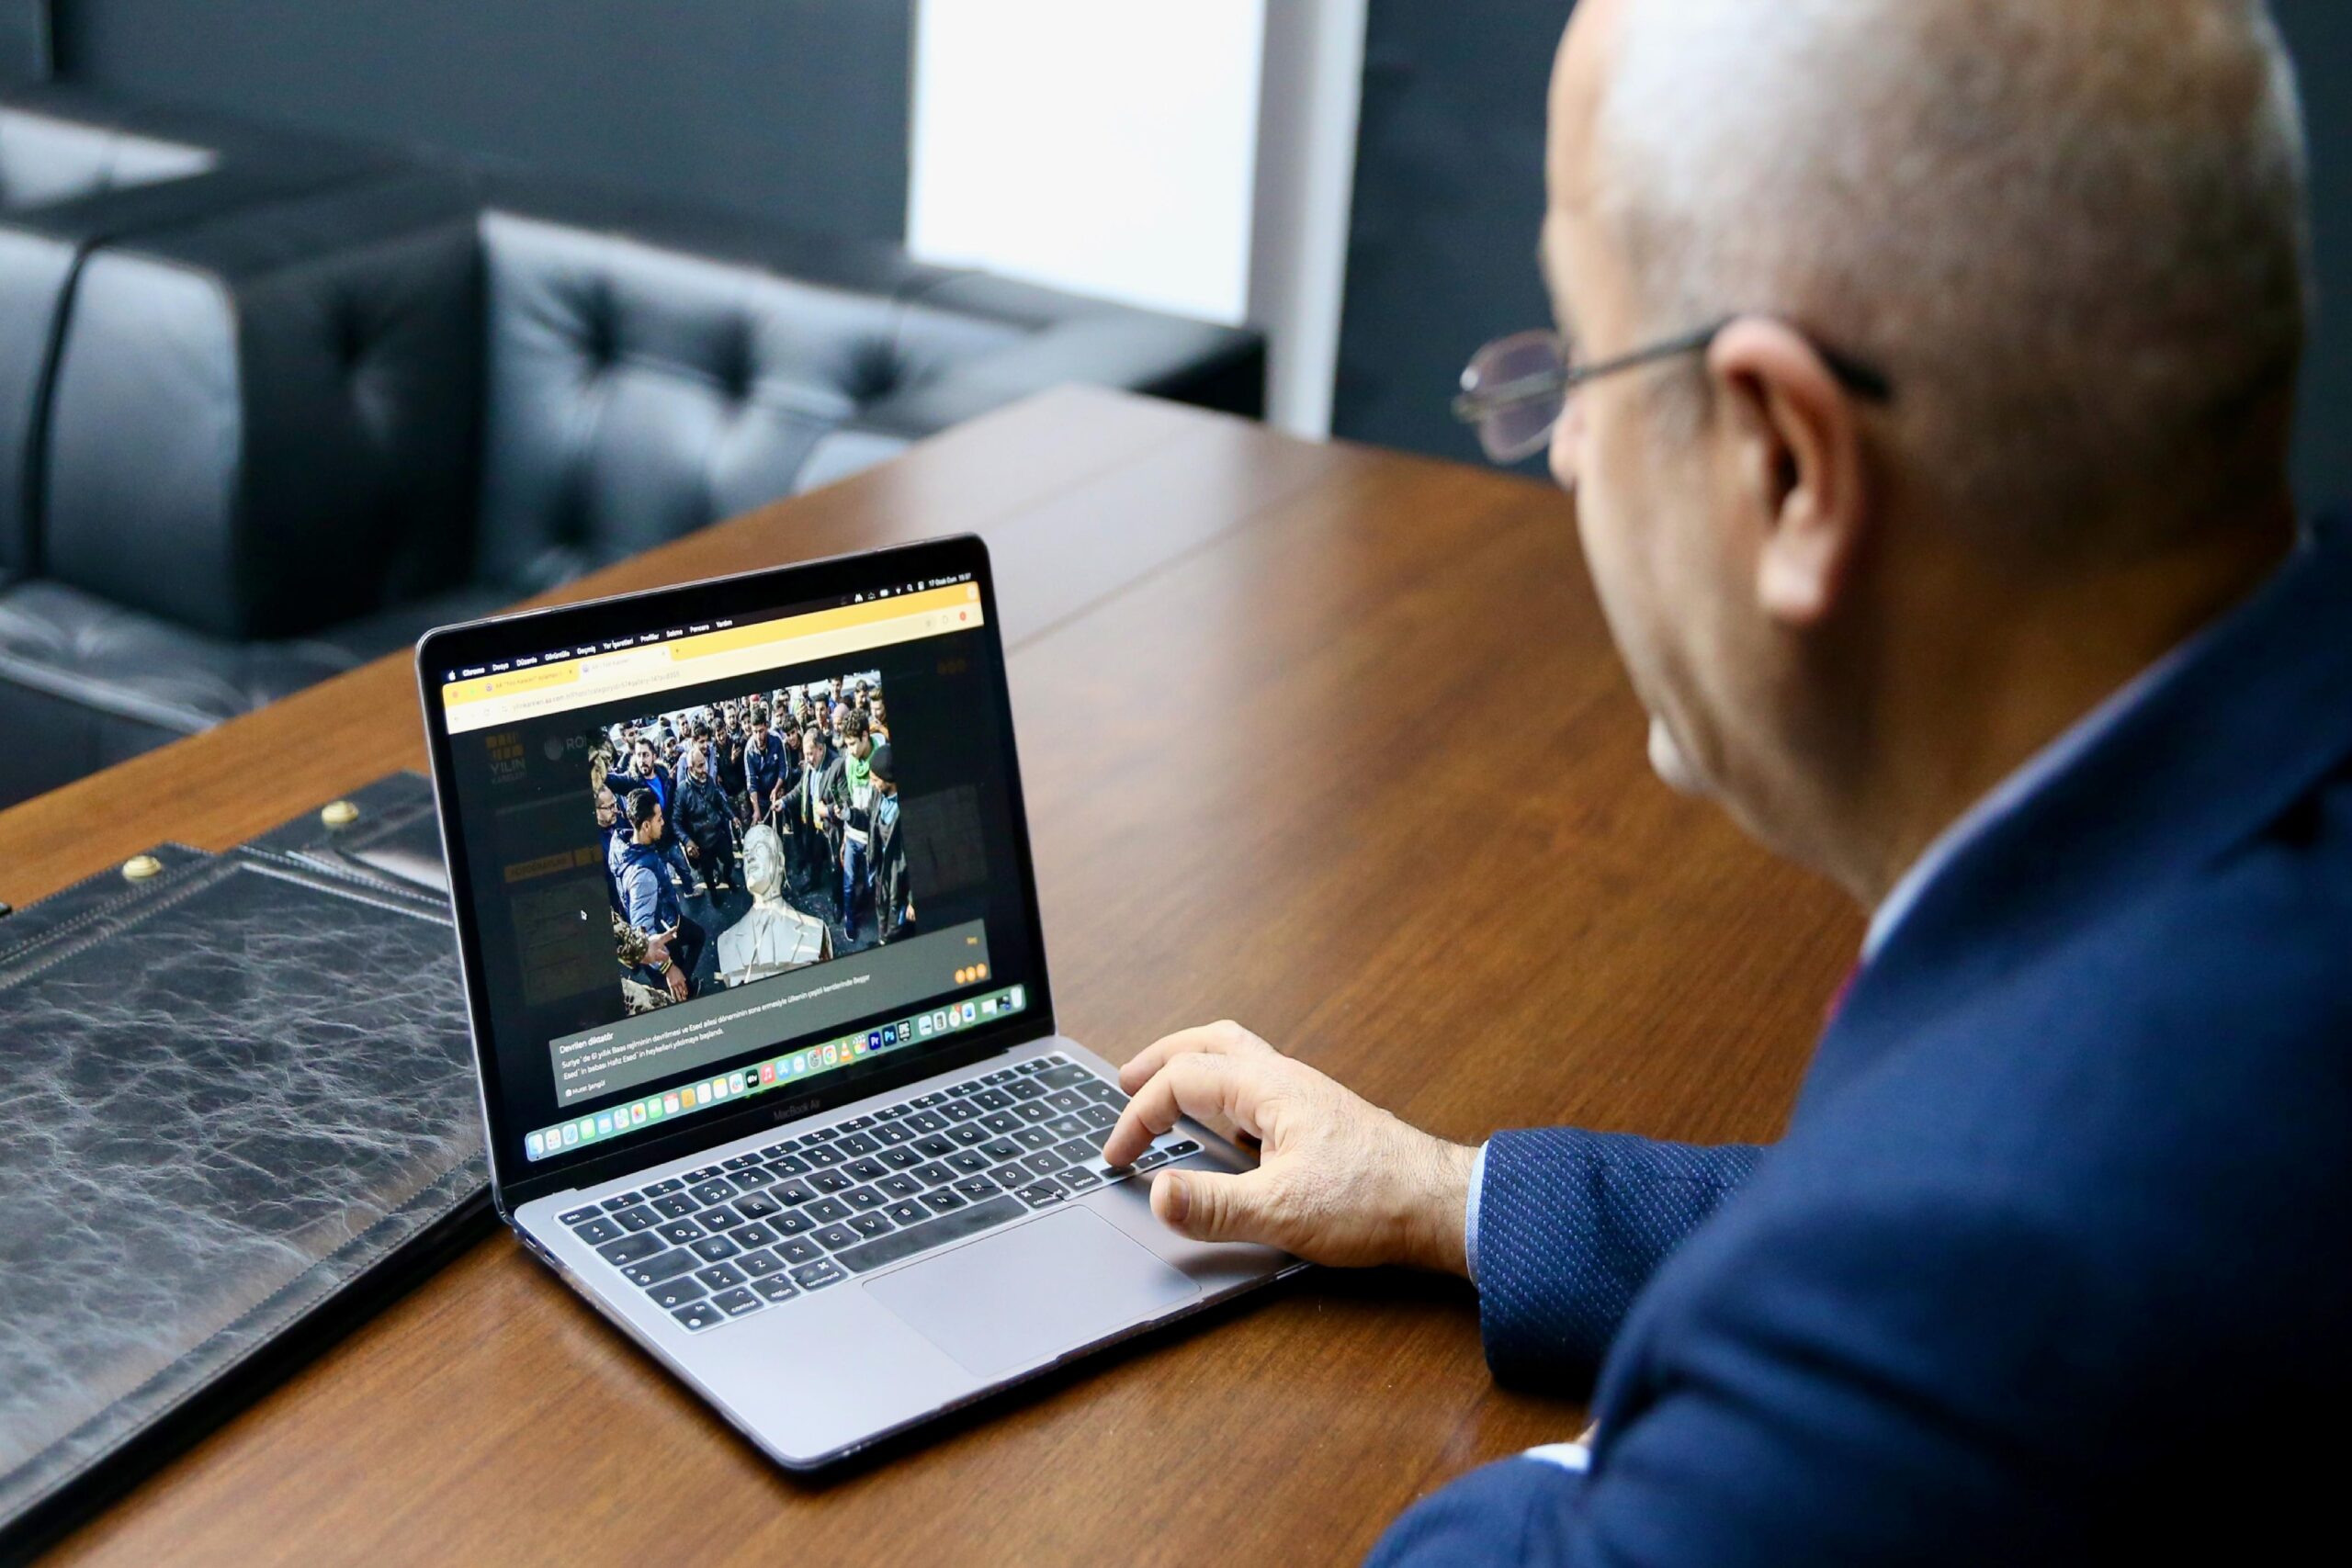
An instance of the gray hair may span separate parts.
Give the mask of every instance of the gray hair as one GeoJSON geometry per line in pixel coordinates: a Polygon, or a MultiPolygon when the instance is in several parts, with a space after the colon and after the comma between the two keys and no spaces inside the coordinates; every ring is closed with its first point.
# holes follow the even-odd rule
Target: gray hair
{"type": "Polygon", "coordinates": [[[1677,331],[1740,310],[1777,315],[1891,374],[1912,482],[1956,517],[2060,548],[2130,494],[2171,479],[2222,488],[2251,460],[2277,468],[2311,305],[2305,147],[2293,71],[2265,0],[1631,0],[1600,115],[1601,214],[1628,249],[1652,331],[1677,331]]]}

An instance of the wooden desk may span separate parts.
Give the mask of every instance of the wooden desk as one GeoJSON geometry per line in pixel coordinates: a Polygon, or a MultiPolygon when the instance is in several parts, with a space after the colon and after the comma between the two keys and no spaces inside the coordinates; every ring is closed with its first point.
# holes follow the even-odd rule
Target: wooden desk
{"type": "MultiPolygon", "coordinates": [[[[1230,1013],[1425,1127],[1467,1141],[1498,1127],[1562,1121],[1708,1141],[1774,1136],[1860,922],[1831,891],[1766,859],[1713,811],[1675,799],[1646,771],[1643,730],[1585,580],[1564,498],[1529,480],[1375,452],[1294,442],[1249,424],[1137,399],[1070,391],[962,427],[850,482],[729,523],[572,586],[582,596],[955,531],[978,531],[994,549],[1050,949],[1066,1029],[1118,1061],[1169,1028],[1230,1013]]],[[[989,1406],[822,1485],[778,1473],[501,1234],[472,1251],[68,1540],[60,1555],[76,1562],[558,1562],[582,1563],[1353,1562],[1402,1506],[1472,1465],[1579,1429],[1577,1401],[1498,1392],[1484,1369],[1469,1289],[1433,1278],[1322,1273],[989,1406]]],[[[0,898],[23,904],[164,838],[220,848],[394,768],[424,765],[412,674],[396,657],[0,816],[0,898]]]]}

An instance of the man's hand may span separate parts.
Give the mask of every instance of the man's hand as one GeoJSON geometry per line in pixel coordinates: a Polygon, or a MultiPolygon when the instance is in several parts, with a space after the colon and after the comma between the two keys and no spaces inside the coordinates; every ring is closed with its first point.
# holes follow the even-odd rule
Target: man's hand
{"type": "Polygon", "coordinates": [[[698,861],[700,857],[698,846],[694,840],[688,840],[684,845],[685,852],[690,861],[698,861]]]}
{"type": "Polygon", "coordinates": [[[667,988],[673,1000],[682,1002],[688,999],[688,980],[681,966],[673,961],[663,974],[667,988]]]}
{"type": "Polygon", "coordinates": [[[1260,1168],[1239,1175],[1195,1170],[1165,1171],[1156,1178],[1150,1197],[1154,1213],[1171,1228],[1196,1240],[1265,1242],[1313,1261],[1338,1266],[1403,1264],[1467,1275],[1464,1217],[1476,1151],[1421,1133],[1229,1021],[1171,1034],[1146,1048],[1121,1069],[1121,1085],[1133,1098],[1103,1147],[1105,1161],[1125,1165],[1185,1114],[1228,1138],[1261,1144],[1260,1168]]]}

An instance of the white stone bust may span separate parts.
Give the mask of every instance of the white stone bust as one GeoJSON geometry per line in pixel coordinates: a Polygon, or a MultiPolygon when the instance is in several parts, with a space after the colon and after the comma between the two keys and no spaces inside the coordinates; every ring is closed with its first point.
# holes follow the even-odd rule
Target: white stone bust
{"type": "Polygon", "coordinates": [[[762,822],[745,832],[742,855],[744,884],[753,899],[752,908],[718,937],[719,976],[729,986],[741,986],[831,957],[831,932],[822,920],[792,908],[783,898],[784,854],[780,837],[772,826],[762,822]]]}

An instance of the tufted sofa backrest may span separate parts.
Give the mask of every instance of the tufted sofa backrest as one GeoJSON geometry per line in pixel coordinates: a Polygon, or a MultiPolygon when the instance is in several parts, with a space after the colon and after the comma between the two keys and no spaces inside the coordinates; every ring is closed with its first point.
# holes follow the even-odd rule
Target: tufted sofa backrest
{"type": "Polygon", "coordinates": [[[1015,341],[1019,329],[982,316],[922,313],[914,296],[937,275],[907,265],[894,252],[771,237],[763,253],[704,231],[694,252],[667,243],[658,221],[609,226],[494,208],[482,220],[487,309],[486,446],[477,563],[482,574],[516,592],[537,590],[886,457],[906,444],[905,434],[867,426],[861,415],[898,389],[922,354],[976,358],[1015,341]]]}
{"type": "Polygon", "coordinates": [[[420,175],[262,207],[98,250],[84,265],[61,350],[48,427],[43,570],[64,584],[224,639],[295,637],[396,602],[458,576],[467,557],[479,421],[481,301],[475,203],[465,183],[420,175]]]}
{"type": "Polygon", "coordinates": [[[456,173],[413,169],[99,245],[82,265],[49,399],[38,570],[67,587],[221,639],[308,637],[458,587],[499,601],[519,596],[879,460],[921,437],[1063,381],[1125,387],[1254,416],[1262,392],[1263,346],[1256,335],[908,261],[897,248],[799,233],[752,219],[456,173]]]}

